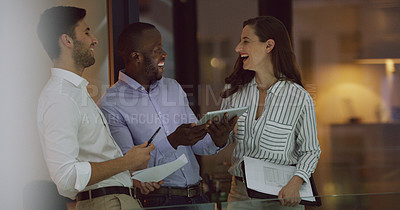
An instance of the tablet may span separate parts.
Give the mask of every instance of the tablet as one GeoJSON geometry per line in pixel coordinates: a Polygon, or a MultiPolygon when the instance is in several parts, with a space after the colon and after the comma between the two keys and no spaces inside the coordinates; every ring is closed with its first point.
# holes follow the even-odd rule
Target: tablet
{"type": "Polygon", "coordinates": [[[229,120],[233,118],[233,117],[237,115],[238,117],[242,115],[248,108],[246,107],[241,107],[239,108],[233,108],[229,109],[221,110],[216,111],[208,112],[197,122],[197,125],[201,125],[205,123],[209,120],[212,120],[214,116],[217,116],[219,120],[221,120],[223,116],[227,111],[229,116],[228,119],[229,120]]]}

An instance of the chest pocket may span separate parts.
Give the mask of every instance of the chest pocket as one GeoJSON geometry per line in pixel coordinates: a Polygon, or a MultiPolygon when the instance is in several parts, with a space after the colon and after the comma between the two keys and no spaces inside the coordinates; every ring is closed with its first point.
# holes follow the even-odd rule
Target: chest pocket
{"type": "Polygon", "coordinates": [[[247,111],[241,115],[238,119],[237,124],[237,132],[235,136],[235,139],[239,141],[243,141],[245,136],[246,131],[245,126],[248,115],[248,111],[247,111]]]}
{"type": "Polygon", "coordinates": [[[264,150],[275,153],[283,153],[285,150],[289,136],[292,130],[292,126],[288,125],[286,125],[271,121],[266,121],[266,126],[265,124],[264,129],[261,135],[259,145],[262,150],[264,150]]]}

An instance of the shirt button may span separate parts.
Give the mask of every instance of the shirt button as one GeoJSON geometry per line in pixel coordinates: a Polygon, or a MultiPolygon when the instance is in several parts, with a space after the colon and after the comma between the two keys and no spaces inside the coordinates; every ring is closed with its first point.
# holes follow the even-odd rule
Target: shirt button
{"type": "Polygon", "coordinates": [[[161,112],[158,112],[159,115],[161,115],[161,112]]]}
{"type": "Polygon", "coordinates": [[[167,135],[169,132],[170,131],[166,131],[167,135]]]}
{"type": "Polygon", "coordinates": [[[184,171],[184,168],[182,168],[182,171],[184,171]]]}

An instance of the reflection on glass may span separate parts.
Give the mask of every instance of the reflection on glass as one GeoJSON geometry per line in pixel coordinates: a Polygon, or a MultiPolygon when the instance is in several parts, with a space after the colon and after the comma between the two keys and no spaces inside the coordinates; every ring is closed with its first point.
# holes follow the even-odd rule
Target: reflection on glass
{"type": "MultiPolygon", "coordinates": [[[[388,209],[397,209],[397,205],[392,205],[398,200],[400,196],[399,191],[394,193],[372,193],[356,194],[334,195],[319,196],[322,201],[322,206],[319,207],[305,206],[306,210],[316,209],[321,210],[341,210],[360,209],[365,210],[388,209]]],[[[232,202],[226,202],[203,204],[184,205],[174,206],[170,206],[167,208],[174,209],[197,210],[201,209],[208,210],[238,210],[249,209],[254,210],[258,209],[269,210],[275,210],[276,208],[270,206],[273,205],[279,205],[279,199],[252,199],[252,200],[232,202]]],[[[168,209],[165,207],[156,207],[154,208],[145,208],[148,209],[168,209]]]]}

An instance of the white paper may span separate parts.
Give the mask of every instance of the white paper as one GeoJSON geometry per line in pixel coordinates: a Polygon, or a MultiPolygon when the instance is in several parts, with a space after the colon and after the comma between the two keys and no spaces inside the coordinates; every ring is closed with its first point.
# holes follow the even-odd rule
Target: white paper
{"type": "Polygon", "coordinates": [[[184,153],[179,158],[174,161],[161,165],[141,170],[133,172],[132,175],[134,175],[130,178],[143,182],[158,182],[162,180],[168,176],[188,163],[188,161],[184,153]]]}
{"type": "MultiPolygon", "coordinates": [[[[278,195],[283,186],[285,186],[293,176],[296,168],[295,166],[285,166],[271,163],[261,160],[248,157],[245,156],[244,159],[245,164],[246,180],[247,187],[256,191],[272,195],[278,195]]],[[[313,196],[312,188],[310,182],[305,182],[301,187],[299,193],[303,200],[311,201],[315,201],[315,198],[313,196]]]]}

